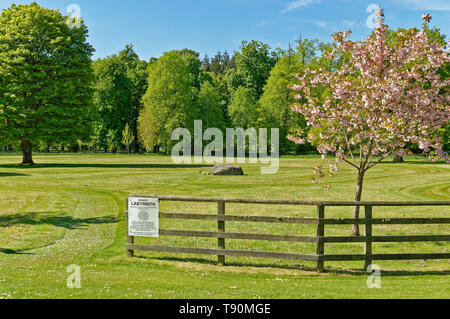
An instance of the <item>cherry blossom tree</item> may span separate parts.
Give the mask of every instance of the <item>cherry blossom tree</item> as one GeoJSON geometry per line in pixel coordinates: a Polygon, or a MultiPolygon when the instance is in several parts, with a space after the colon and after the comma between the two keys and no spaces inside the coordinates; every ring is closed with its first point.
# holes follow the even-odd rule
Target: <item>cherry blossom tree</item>
{"type": "MultiPolygon", "coordinates": [[[[292,106],[293,110],[303,115],[308,123],[308,131],[299,131],[297,135],[288,137],[295,142],[301,144],[307,140],[313,144],[323,156],[324,163],[315,168],[317,177],[314,182],[328,174],[326,165],[329,165],[329,174],[333,175],[337,173],[341,164],[345,163],[357,169],[357,189],[355,198],[357,202],[361,201],[365,174],[372,168],[390,156],[396,155],[403,156],[407,154],[407,143],[414,143],[433,160],[440,158],[447,160],[449,156],[443,152],[442,127],[450,122],[449,96],[448,92],[450,80],[441,78],[438,71],[443,65],[450,62],[449,54],[444,45],[429,40],[426,33],[431,17],[428,13],[423,16],[423,28],[412,37],[404,32],[399,32],[396,47],[387,46],[387,27],[382,9],[378,13],[378,26],[375,32],[364,41],[353,42],[349,39],[351,31],[334,33],[332,37],[335,42],[332,50],[327,55],[327,59],[335,60],[339,58],[343,61],[336,70],[330,71],[322,68],[314,70],[305,69],[302,75],[297,75],[300,84],[291,87],[297,92],[296,98],[298,102],[292,106]],[[327,160],[327,155],[336,155],[332,160],[327,160]]],[[[354,224],[352,232],[355,237],[359,235],[359,227],[354,224]]],[[[359,218],[359,207],[355,207],[354,218],[359,218]]]]}

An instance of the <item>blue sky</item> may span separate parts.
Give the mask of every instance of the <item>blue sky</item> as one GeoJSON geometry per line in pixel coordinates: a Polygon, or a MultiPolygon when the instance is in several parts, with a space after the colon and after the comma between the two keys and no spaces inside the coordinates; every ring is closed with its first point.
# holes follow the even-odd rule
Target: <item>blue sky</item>
{"type": "MultiPolygon", "coordinates": [[[[140,57],[147,60],[151,57],[159,57],[164,52],[175,49],[189,48],[212,57],[218,50],[227,50],[231,52],[238,49],[242,40],[258,40],[268,43],[274,48],[278,47],[285,48],[301,35],[305,38],[316,38],[322,41],[329,41],[331,33],[350,29],[354,32],[352,38],[357,40],[362,39],[372,31],[367,25],[367,21],[372,12],[367,12],[368,6],[375,3],[385,9],[387,24],[394,28],[420,26],[422,13],[428,12],[433,15],[432,25],[441,29],[443,33],[450,35],[450,0],[284,0],[127,0],[37,0],[40,5],[50,8],[59,9],[62,13],[67,14],[67,8],[72,4],[78,5],[90,32],[90,41],[96,49],[94,58],[103,57],[115,53],[129,43],[133,44],[140,57]]],[[[7,8],[13,3],[28,3],[32,1],[20,1],[0,0],[0,8],[7,8]]]]}

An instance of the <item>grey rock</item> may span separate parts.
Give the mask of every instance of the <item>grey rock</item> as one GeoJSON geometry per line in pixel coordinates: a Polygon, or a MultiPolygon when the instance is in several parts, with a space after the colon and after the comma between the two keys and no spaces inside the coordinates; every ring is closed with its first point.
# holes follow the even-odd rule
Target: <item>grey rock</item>
{"type": "Polygon", "coordinates": [[[243,169],[241,167],[232,165],[222,164],[224,165],[217,165],[210,170],[210,174],[212,175],[223,176],[240,176],[244,175],[243,169]]]}

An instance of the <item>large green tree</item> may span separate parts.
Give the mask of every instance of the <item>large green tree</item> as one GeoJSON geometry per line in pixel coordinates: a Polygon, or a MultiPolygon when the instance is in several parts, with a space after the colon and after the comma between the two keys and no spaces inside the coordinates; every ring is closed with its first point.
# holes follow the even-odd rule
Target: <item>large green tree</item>
{"type": "Polygon", "coordinates": [[[202,63],[195,63],[192,54],[185,50],[180,51],[171,51],[166,53],[155,63],[149,66],[148,89],[143,98],[144,104],[144,108],[140,116],[140,136],[142,136],[144,131],[150,132],[156,146],[162,146],[166,152],[170,152],[172,144],[171,137],[173,130],[180,127],[184,127],[193,131],[194,120],[198,119],[199,114],[197,104],[198,89],[195,86],[198,80],[199,70],[195,69],[196,64],[199,68],[202,63]],[[146,127],[147,124],[154,127],[146,127]]]}
{"type": "Polygon", "coordinates": [[[278,62],[271,72],[268,82],[264,89],[264,93],[259,102],[261,108],[262,126],[269,127],[279,128],[281,137],[280,146],[280,150],[283,154],[298,148],[296,144],[286,138],[288,134],[296,132],[300,128],[306,128],[306,122],[302,116],[296,112],[292,111],[291,107],[296,101],[293,93],[289,86],[296,83],[295,74],[302,68],[302,64],[299,60],[299,55],[292,52],[286,52],[286,55],[279,59],[278,62]]]}
{"type": "Polygon", "coordinates": [[[220,74],[224,74],[230,69],[235,68],[235,61],[234,57],[235,56],[231,57],[230,56],[226,50],[223,54],[220,50],[215,56],[211,59],[208,72],[209,71],[210,71],[217,75],[220,74]]]}
{"type": "MultiPolygon", "coordinates": [[[[228,114],[228,107],[230,103],[232,95],[239,86],[240,81],[237,77],[235,55],[230,56],[226,50],[223,54],[220,50],[211,60],[206,55],[202,64],[202,69],[207,73],[205,81],[210,82],[214,90],[214,94],[216,97],[220,97],[220,104],[222,111],[225,128],[231,126],[231,120],[228,114]],[[208,74],[210,78],[208,79],[208,74]]],[[[201,99],[202,91],[199,94],[199,99],[201,99]]],[[[199,105],[202,106],[202,101],[199,100],[199,105]]],[[[209,89],[207,86],[203,90],[209,89]]]]}
{"type": "Polygon", "coordinates": [[[258,106],[254,98],[254,93],[251,89],[241,86],[236,91],[233,95],[231,101],[230,105],[228,107],[228,113],[230,117],[231,122],[234,127],[247,129],[253,127],[258,127],[258,119],[259,111],[258,106]]]}
{"type": "Polygon", "coordinates": [[[99,138],[101,146],[106,150],[112,146],[110,144],[121,145],[122,133],[128,123],[131,131],[135,139],[133,142],[136,151],[139,145],[137,135],[138,119],[142,106],[142,98],[146,91],[147,87],[147,63],[139,59],[132,46],[128,44],[124,49],[118,53],[104,59],[100,59],[94,62],[93,66],[96,78],[94,100],[96,108],[100,116],[100,123],[99,138]]]}
{"type": "Polygon", "coordinates": [[[227,74],[229,85],[229,87],[233,92],[242,86],[250,90],[255,101],[259,100],[263,92],[263,89],[269,77],[270,73],[276,62],[278,57],[277,53],[271,50],[270,46],[261,42],[255,41],[243,41],[239,52],[235,54],[234,59],[236,64],[236,68],[231,68],[227,74]]]}
{"type": "Polygon", "coordinates": [[[23,164],[33,164],[32,147],[42,141],[65,143],[72,143],[90,138],[91,133],[92,103],[92,89],[93,75],[91,67],[91,57],[94,50],[87,41],[88,31],[82,20],[73,27],[69,27],[67,20],[59,11],[43,8],[34,2],[29,5],[14,5],[2,11],[0,18],[0,133],[8,138],[20,142],[23,154],[23,164]]]}
{"type": "Polygon", "coordinates": [[[223,99],[220,90],[216,89],[211,82],[207,81],[201,84],[201,89],[198,96],[198,106],[200,107],[201,115],[203,122],[203,126],[207,128],[218,128],[224,130],[226,127],[225,116],[222,101],[223,103],[223,99]]]}
{"type": "Polygon", "coordinates": [[[270,76],[264,89],[264,93],[259,101],[260,109],[261,125],[268,127],[275,127],[280,129],[280,152],[285,153],[294,151],[301,152],[307,151],[311,149],[309,144],[299,146],[286,138],[290,134],[300,129],[307,130],[306,122],[302,116],[292,110],[291,106],[296,102],[293,92],[289,87],[296,83],[295,75],[307,67],[314,69],[324,68],[331,71],[333,67],[332,63],[318,55],[322,52],[331,50],[331,46],[316,40],[298,39],[296,49],[290,48],[286,51],[282,51],[277,63],[270,73],[270,76]]]}

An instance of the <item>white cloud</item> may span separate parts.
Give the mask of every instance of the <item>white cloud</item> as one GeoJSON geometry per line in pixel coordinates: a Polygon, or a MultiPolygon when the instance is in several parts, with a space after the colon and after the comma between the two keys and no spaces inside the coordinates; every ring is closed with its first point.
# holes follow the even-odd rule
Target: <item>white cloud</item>
{"type": "Polygon", "coordinates": [[[302,8],[311,4],[319,3],[323,1],[321,0],[296,0],[286,4],[286,8],[281,12],[283,13],[290,12],[290,11],[302,9],[302,8]]]}
{"type": "Polygon", "coordinates": [[[314,24],[319,27],[325,29],[327,29],[327,23],[323,21],[313,21],[314,24]]]}
{"type": "Polygon", "coordinates": [[[396,0],[395,2],[406,5],[409,8],[414,7],[412,8],[420,10],[441,11],[450,11],[450,1],[446,0],[396,0]]]}
{"type": "Polygon", "coordinates": [[[348,20],[344,20],[343,23],[344,26],[349,27],[353,27],[356,23],[356,21],[348,20]]]}
{"type": "Polygon", "coordinates": [[[336,25],[335,24],[331,22],[327,22],[320,20],[306,20],[304,21],[308,21],[313,24],[317,27],[328,31],[337,31],[336,25]]]}

